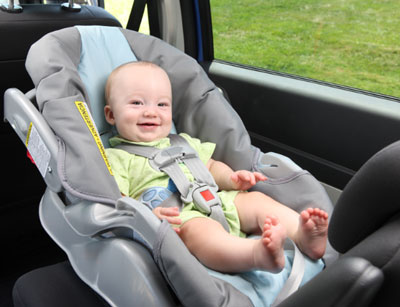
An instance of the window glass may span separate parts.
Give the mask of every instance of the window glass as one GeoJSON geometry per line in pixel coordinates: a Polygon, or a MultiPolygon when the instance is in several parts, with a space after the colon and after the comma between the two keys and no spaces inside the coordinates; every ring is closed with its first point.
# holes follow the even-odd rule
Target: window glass
{"type": "MultiPolygon", "coordinates": [[[[125,1],[117,0],[105,0],[105,9],[119,20],[123,27],[126,28],[134,0],[123,0],[125,1]]],[[[149,24],[148,19],[147,6],[146,6],[140,27],[138,32],[149,34],[149,24]]]]}
{"type": "Polygon", "coordinates": [[[400,0],[228,0],[211,0],[211,5],[215,58],[232,62],[274,70],[390,95],[400,97],[400,42],[399,38],[400,20],[400,0]]]}

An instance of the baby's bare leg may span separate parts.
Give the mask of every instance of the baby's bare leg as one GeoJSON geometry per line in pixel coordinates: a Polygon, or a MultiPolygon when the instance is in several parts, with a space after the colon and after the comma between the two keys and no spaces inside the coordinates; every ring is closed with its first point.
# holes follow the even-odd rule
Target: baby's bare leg
{"type": "Polygon", "coordinates": [[[210,268],[218,271],[231,273],[247,271],[253,269],[261,269],[276,272],[280,271],[284,266],[284,262],[283,243],[286,237],[286,231],[275,217],[266,217],[264,221],[262,238],[257,240],[241,238],[228,234],[218,222],[207,218],[195,218],[187,222],[181,227],[180,236],[190,251],[205,265],[210,268]]]}
{"type": "Polygon", "coordinates": [[[306,255],[313,259],[317,259],[323,256],[326,246],[328,223],[328,214],[322,210],[311,208],[302,212],[301,215],[288,207],[274,200],[263,193],[255,192],[239,193],[235,199],[235,203],[240,219],[242,231],[249,234],[259,234],[262,229],[263,221],[267,215],[275,215],[286,229],[288,235],[299,247],[306,255]]]}

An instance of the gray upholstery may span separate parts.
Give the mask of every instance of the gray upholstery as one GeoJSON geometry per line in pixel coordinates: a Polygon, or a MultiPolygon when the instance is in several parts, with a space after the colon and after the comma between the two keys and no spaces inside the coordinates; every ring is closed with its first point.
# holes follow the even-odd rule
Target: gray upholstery
{"type": "Polygon", "coordinates": [[[385,279],[381,290],[375,300],[374,306],[397,306],[400,301],[400,295],[398,288],[400,281],[400,242],[399,238],[400,228],[400,203],[399,199],[400,173],[400,140],[381,150],[365,163],[347,185],[338,201],[333,214],[329,231],[329,237],[333,246],[347,257],[362,257],[368,260],[375,266],[382,269],[385,279]]]}

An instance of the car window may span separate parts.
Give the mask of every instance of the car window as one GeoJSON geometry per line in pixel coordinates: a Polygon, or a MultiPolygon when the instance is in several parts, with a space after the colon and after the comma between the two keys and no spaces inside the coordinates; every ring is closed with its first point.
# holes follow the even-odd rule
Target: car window
{"type": "MultiPolygon", "coordinates": [[[[105,0],[104,2],[106,10],[118,19],[125,29],[129,19],[130,14],[133,4],[133,0],[122,1],[120,0],[105,0]]],[[[149,26],[147,8],[147,4],[146,7],[139,30],[142,33],[149,34],[149,26]]]]}
{"type": "Polygon", "coordinates": [[[270,0],[266,1],[252,0],[210,0],[211,6],[215,58],[223,60],[329,82],[393,96],[400,97],[400,45],[397,31],[400,27],[400,0],[301,0],[270,0]]]}

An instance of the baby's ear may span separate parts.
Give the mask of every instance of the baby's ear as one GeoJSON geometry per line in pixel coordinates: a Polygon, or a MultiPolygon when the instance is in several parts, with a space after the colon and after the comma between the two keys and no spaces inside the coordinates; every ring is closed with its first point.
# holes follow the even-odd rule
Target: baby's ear
{"type": "Polygon", "coordinates": [[[110,124],[113,125],[115,124],[115,121],[113,112],[110,106],[108,105],[107,104],[104,108],[104,112],[106,121],[110,124]]]}

